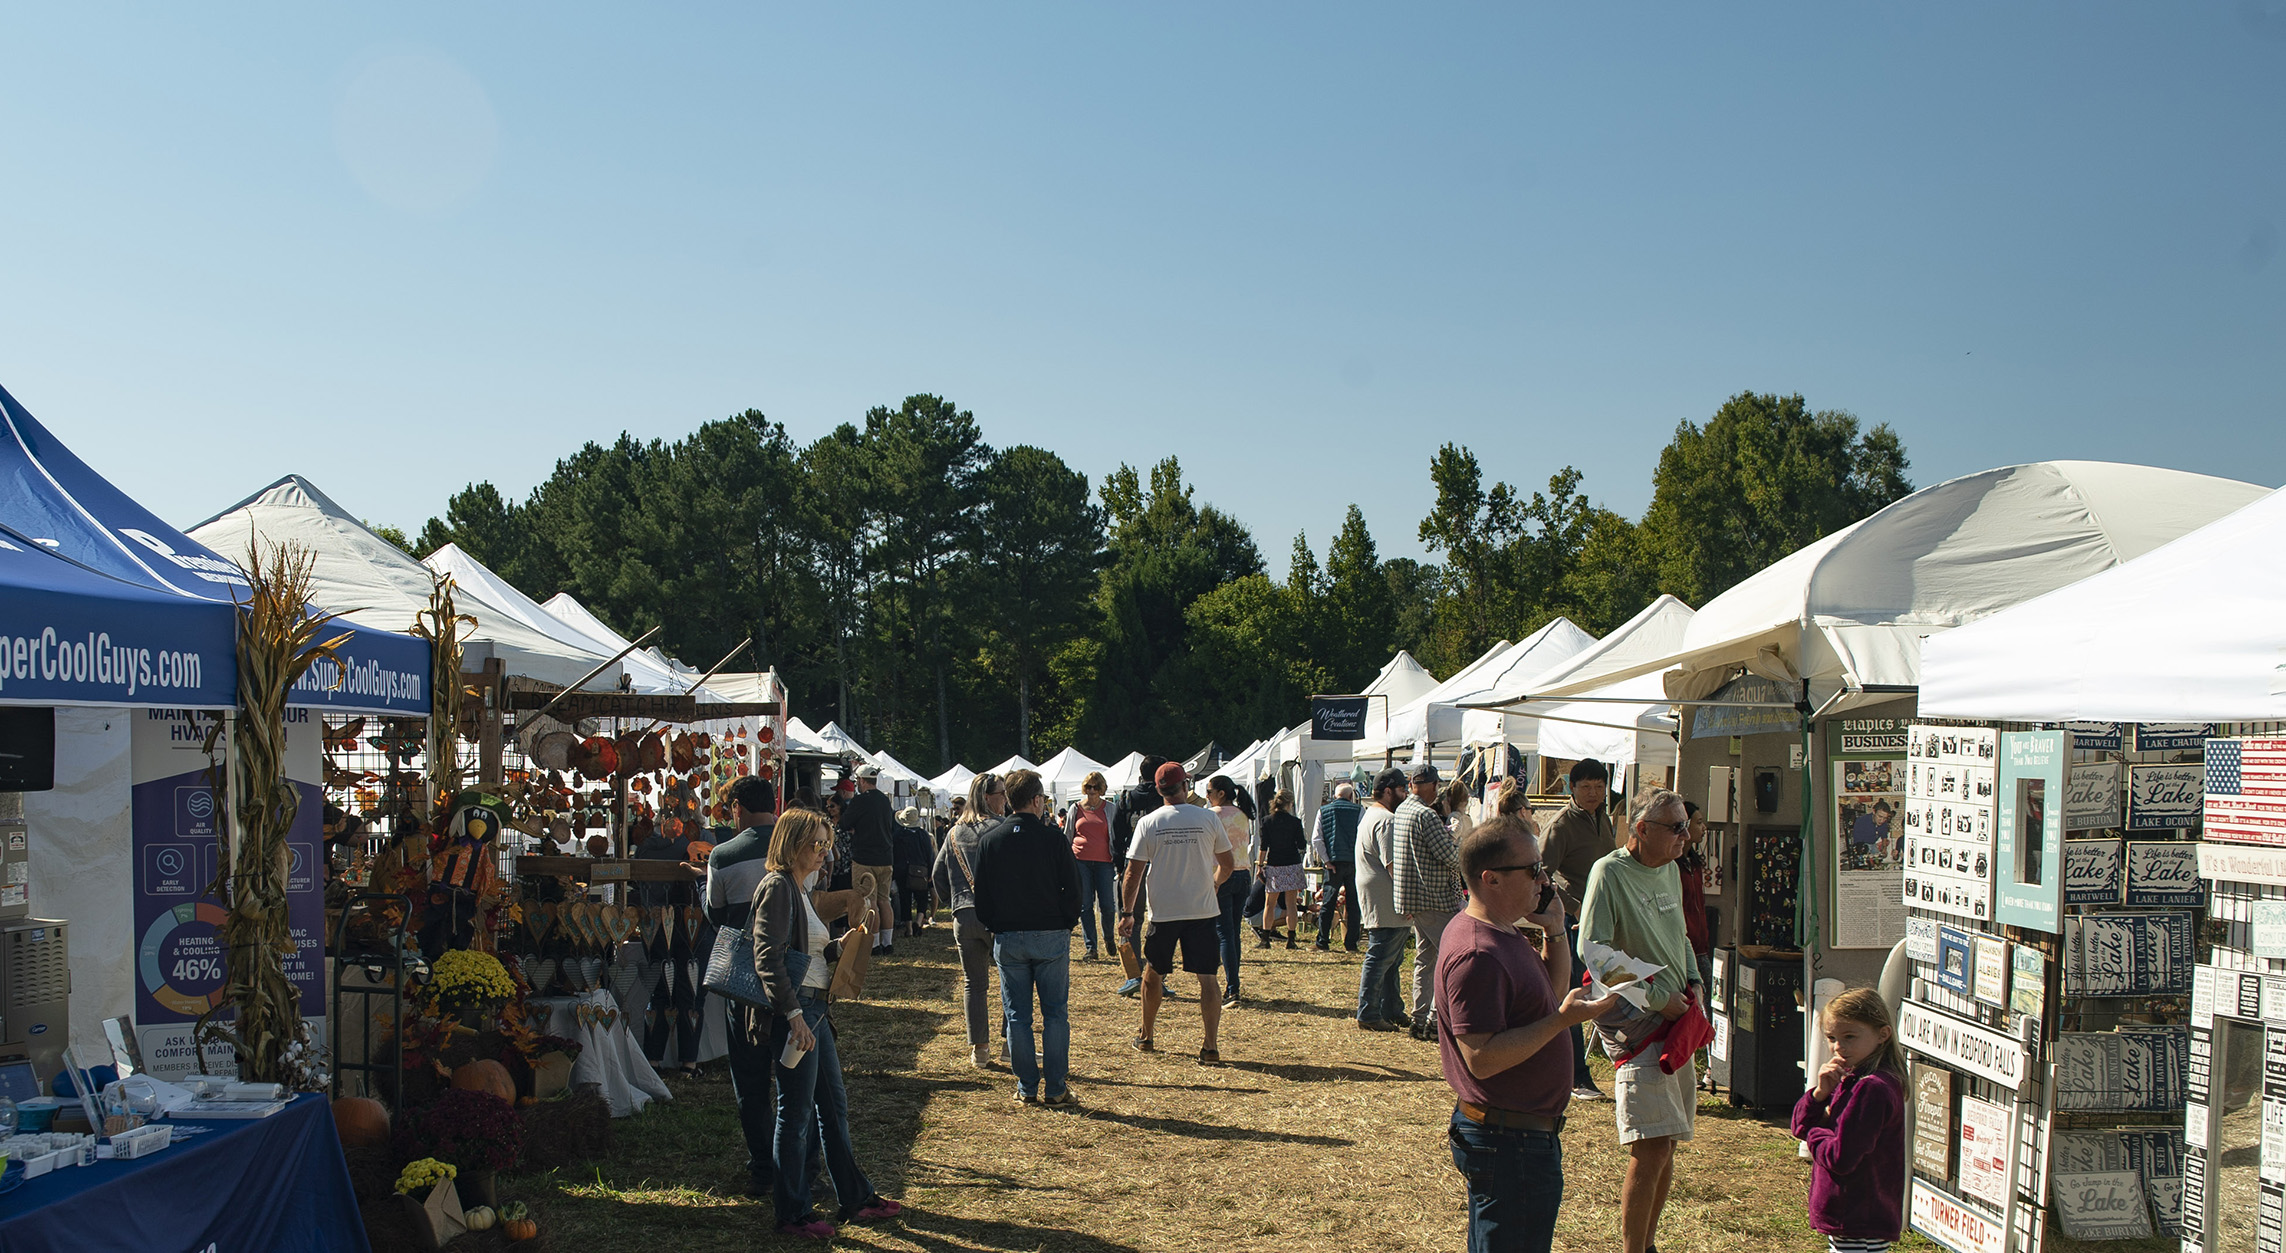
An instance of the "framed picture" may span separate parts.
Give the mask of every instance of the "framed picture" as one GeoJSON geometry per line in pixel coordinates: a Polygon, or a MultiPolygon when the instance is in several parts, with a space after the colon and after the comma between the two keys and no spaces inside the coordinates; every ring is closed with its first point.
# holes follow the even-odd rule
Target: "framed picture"
{"type": "Polygon", "coordinates": [[[1938,934],[1938,958],[1936,974],[1939,984],[1960,995],[1970,995],[1972,982],[1970,936],[1951,927],[1940,927],[1938,934]]]}
{"type": "Polygon", "coordinates": [[[1998,922],[2055,933],[2060,930],[2064,877],[2063,800],[2071,747],[2069,734],[2061,731],[2035,731],[2001,734],[1994,861],[1995,897],[1993,916],[1998,922]]]}
{"type": "Polygon", "coordinates": [[[2037,1020],[2044,1018],[2045,990],[2048,964],[2046,954],[2030,944],[2018,944],[2011,947],[2011,972],[2008,1006],[2011,1013],[2037,1020]]]}

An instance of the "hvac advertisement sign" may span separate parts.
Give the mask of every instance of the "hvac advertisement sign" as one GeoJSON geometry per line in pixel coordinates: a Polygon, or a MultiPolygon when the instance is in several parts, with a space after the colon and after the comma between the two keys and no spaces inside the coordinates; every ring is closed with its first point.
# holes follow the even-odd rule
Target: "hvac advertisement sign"
{"type": "MultiPolygon", "coordinates": [[[[208,781],[209,759],[203,743],[214,722],[172,710],[137,710],[131,732],[133,892],[137,1036],[148,1070],[165,1079],[234,1065],[227,1049],[212,1050],[202,1066],[191,1029],[199,1017],[224,1000],[227,971],[221,928],[226,916],[222,903],[208,892],[219,874],[217,837],[229,819],[208,781]]],[[[285,959],[286,977],[301,991],[303,1014],[323,1036],[323,795],[319,783],[322,729],[312,711],[289,708],[287,712],[287,773],[301,800],[289,837],[288,911],[297,950],[285,959]]]]}

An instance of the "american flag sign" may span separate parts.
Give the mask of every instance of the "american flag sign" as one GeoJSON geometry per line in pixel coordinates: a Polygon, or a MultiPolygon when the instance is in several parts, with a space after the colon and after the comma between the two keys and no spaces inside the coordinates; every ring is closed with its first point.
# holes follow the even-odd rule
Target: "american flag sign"
{"type": "Polygon", "coordinates": [[[2204,837],[2208,839],[2286,846],[2286,738],[2210,738],[2205,745],[2204,837]]]}

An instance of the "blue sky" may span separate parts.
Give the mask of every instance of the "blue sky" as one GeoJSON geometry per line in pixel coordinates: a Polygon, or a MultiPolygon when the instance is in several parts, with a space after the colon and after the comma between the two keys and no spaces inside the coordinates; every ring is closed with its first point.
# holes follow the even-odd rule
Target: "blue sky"
{"type": "Polygon", "coordinates": [[[1597,499],[1636,514],[1666,438],[1740,389],[1789,391],[1900,430],[1918,482],[2050,456],[2143,461],[2279,485],[2286,467],[2286,1],[2202,5],[908,6],[315,5],[19,8],[0,47],[0,381],[80,453],[164,516],[187,525],[294,471],[372,520],[414,527],[475,477],[520,496],[584,439],[665,436],[751,405],[807,439],[917,390],[973,408],[992,443],[1046,445],[1091,475],[1177,453],[1202,496],[1247,520],[1277,570],[1296,527],[1320,547],[1354,500],[1389,554],[1414,554],[1436,444],[1468,443],[1495,475],[1528,487],[1575,463],[1597,499]]]}

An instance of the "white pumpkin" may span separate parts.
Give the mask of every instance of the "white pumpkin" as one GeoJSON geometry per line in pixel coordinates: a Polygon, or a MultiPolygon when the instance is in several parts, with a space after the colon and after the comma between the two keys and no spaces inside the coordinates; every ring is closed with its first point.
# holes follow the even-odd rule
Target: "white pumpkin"
{"type": "Polygon", "coordinates": [[[499,1220],[495,1208],[487,1206],[477,1206],[466,1211],[463,1217],[463,1223],[469,1231],[484,1231],[493,1228],[499,1220]]]}

